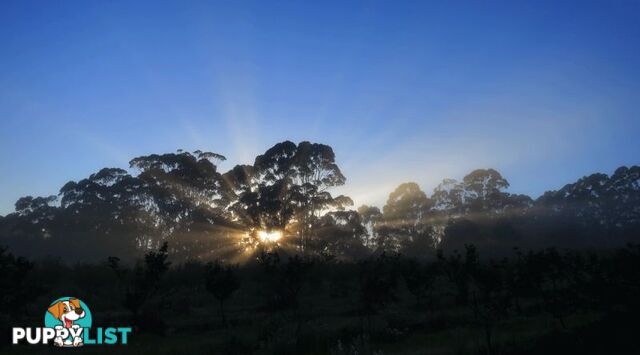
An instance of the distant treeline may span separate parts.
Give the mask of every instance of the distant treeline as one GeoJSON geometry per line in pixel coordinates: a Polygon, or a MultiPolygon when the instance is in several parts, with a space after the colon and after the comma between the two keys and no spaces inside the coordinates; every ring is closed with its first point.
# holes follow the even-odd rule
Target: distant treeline
{"type": "Polygon", "coordinates": [[[640,166],[620,167],[612,175],[594,174],[583,178],[556,191],[549,191],[536,200],[528,196],[507,193],[508,181],[495,169],[480,169],[471,172],[460,181],[445,179],[428,197],[416,183],[404,183],[391,193],[383,209],[367,206],[351,209],[353,203],[348,196],[332,196],[330,189],[345,184],[346,178],[337,166],[332,148],[326,145],[304,142],[297,144],[288,141],[277,144],[256,158],[253,165],[238,165],[226,173],[218,173],[217,163],[226,159],[220,154],[199,151],[142,156],[131,160],[129,169],[105,168],[80,181],[71,181],[64,185],[57,196],[20,198],[15,205],[15,212],[0,218],[0,244],[8,245],[15,254],[33,257],[52,255],[68,260],[94,260],[114,255],[130,261],[169,240],[175,260],[200,259],[218,259],[235,262],[255,257],[260,251],[277,249],[291,254],[312,255],[330,255],[342,260],[358,259],[383,252],[399,253],[412,257],[435,258],[436,250],[463,250],[465,244],[474,244],[486,255],[501,255],[516,247],[537,249],[551,246],[577,248],[609,248],[640,241],[640,166]],[[260,231],[276,231],[284,235],[277,241],[260,240],[260,231]]]}

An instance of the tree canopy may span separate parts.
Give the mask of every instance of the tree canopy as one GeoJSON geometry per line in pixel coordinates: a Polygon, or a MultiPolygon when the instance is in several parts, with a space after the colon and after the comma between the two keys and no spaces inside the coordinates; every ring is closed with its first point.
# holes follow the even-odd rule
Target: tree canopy
{"type": "Polygon", "coordinates": [[[129,168],[104,168],[86,178],[66,183],[57,195],[41,197],[26,196],[16,200],[14,212],[0,219],[0,244],[8,244],[16,253],[31,256],[53,255],[68,258],[92,259],[112,255],[128,258],[155,249],[169,240],[172,253],[182,259],[239,260],[269,249],[279,248],[291,253],[332,255],[342,259],[357,259],[373,253],[392,252],[418,257],[431,257],[439,249],[463,249],[467,243],[498,253],[516,246],[529,247],[564,246],[615,246],[638,239],[640,228],[640,166],[620,167],[613,175],[593,174],[535,199],[507,192],[510,183],[495,169],[476,169],[460,180],[444,179],[429,196],[414,182],[403,183],[391,192],[383,209],[366,205],[352,210],[353,202],[348,196],[333,196],[331,189],[346,184],[346,178],[338,166],[333,149],[327,145],[304,141],[297,144],[286,140],[275,145],[256,157],[252,165],[237,165],[222,174],[217,165],[227,159],[221,154],[201,151],[146,155],[131,159],[129,168]],[[84,251],[74,256],[64,255],[62,245],[71,245],[84,251]],[[276,233],[277,238],[261,239],[262,233],[276,233]]]}

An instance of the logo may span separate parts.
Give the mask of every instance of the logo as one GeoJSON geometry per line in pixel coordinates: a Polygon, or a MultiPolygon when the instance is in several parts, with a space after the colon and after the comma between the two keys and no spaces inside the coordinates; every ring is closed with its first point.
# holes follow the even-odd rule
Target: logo
{"type": "Polygon", "coordinates": [[[28,328],[14,327],[12,333],[14,345],[22,342],[30,344],[53,344],[59,347],[78,347],[86,345],[104,345],[127,344],[128,336],[132,331],[131,327],[100,327],[92,328],[92,315],[88,306],[80,299],[73,297],[62,297],[52,302],[48,307],[44,316],[44,327],[28,328]]]}

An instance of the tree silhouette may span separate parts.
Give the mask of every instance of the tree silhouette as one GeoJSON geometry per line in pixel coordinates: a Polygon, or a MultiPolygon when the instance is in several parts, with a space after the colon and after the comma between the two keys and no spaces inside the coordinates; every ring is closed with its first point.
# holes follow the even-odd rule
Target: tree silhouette
{"type": "Polygon", "coordinates": [[[430,226],[427,219],[427,213],[430,206],[431,202],[426,196],[416,183],[403,183],[390,194],[386,204],[383,209],[383,221],[377,229],[377,233],[379,237],[378,247],[382,250],[396,252],[400,251],[413,256],[423,256],[433,245],[430,226]]]}
{"type": "Polygon", "coordinates": [[[227,322],[224,309],[224,303],[240,286],[239,281],[235,273],[235,267],[224,265],[218,260],[214,262],[209,262],[206,266],[206,276],[205,285],[207,290],[218,300],[220,308],[220,315],[224,326],[227,327],[227,322]]]}
{"type": "Polygon", "coordinates": [[[152,315],[151,319],[142,318],[140,312],[143,306],[157,291],[160,285],[161,279],[168,270],[171,263],[168,260],[168,243],[164,242],[160,248],[156,251],[151,251],[145,254],[143,263],[137,263],[134,268],[131,279],[127,281],[123,306],[131,312],[134,324],[142,328],[149,328],[156,331],[164,332],[164,321],[156,314],[152,315]]]}
{"type": "MultiPolygon", "coordinates": [[[[487,264],[478,264],[468,271],[470,272],[469,278],[471,285],[470,289],[471,299],[470,305],[473,312],[475,321],[484,329],[484,337],[486,350],[485,353],[492,354],[496,352],[494,341],[494,329],[495,325],[499,320],[507,317],[511,304],[511,298],[506,286],[506,271],[507,267],[506,262],[498,263],[492,261],[487,264]]],[[[467,249],[468,254],[471,250],[467,249]]]]}
{"type": "Polygon", "coordinates": [[[365,228],[362,223],[360,214],[355,211],[338,211],[325,214],[317,223],[315,234],[316,238],[308,245],[314,250],[328,255],[332,255],[342,261],[359,259],[365,257],[369,254],[369,250],[364,246],[363,241],[367,233],[365,228]]]}
{"type": "Polygon", "coordinates": [[[225,176],[239,193],[237,200],[231,208],[234,213],[251,230],[277,230],[284,233],[291,232],[297,235],[299,250],[304,253],[309,240],[312,236],[312,231],[319,218],[319,212],[329,208],[340,208],[353,202],[345,196],[333,197],[328,190],[332,187],[343,185],[346,180],[335,162],[335,156],[330,146],[302,142],[297,144],[287,141],[277,144],[255,159],[254,165],[250,168],[236,167],[225,176]],[[293,231],[286,230],[290,224],[296,224],[293,231]]]}
{"type": "Polygon", "coordinates": [[[365,246],[370,249],[375,249],[378,238],[377,229],[379,228],[379,224],[383,222],[382,214],[379,208],[372,206],[363,205],[358,208],[358,213],[360,214],[364,227],[366,230],[366,238],[364,242],[365,246]]]}
{"type": "Polygon", "coordinates": [[[436,270],[432,264],[424,263],[424,264],[414,259],[409,259],[403,263],[401,270],[402,276],[409,291],[414,297],[416,301],[416,306],[421,307],[426,303],[431,306],[430,294],[434,287],[433,283],[436,275],[436,270]]]}
{"type": "Polygon", "coordinates": [[[3,291],[3,295],[0,299],[0,311],[4,315],[14,317],[24,311],[27,302],[37,297],[39,289],[33,284],[28,282],[28,276],[34,267],[33,263],[22,257],[17,257],[8,251],[6,247],[0,247],[0,286],[3,291]]]}
{"type": "Polygon", "coordinates": [[[369,253],[398,252],[415,258],[430,258],[437,247],[450,252],[472,242],[488,256],[506,255],[514,246],[538,249],[548,247],[615,247],[640,240],[640,166],[620,167],[611,175],[591,174],[556,191],[549,191],[535,201],[528,196],[507,193],[508,181],[495,169],[476,169],[459,181],[445,178],[428,197],[415,182],[402,184],[391,193],[381,213],[377,207],[363,206],[356,211],[346,209],[354,203],[347,196],[333,196],[329,190],[345,183],[346,179],[337,165],[332,148],[324,144],[285,141],[275,145],[257,157],[252,165],[238,165],[222,175],[218,170],[217,163],[226,159],[220,154],[200,151],[145,155],[130,160],[130,169],[104,168],[86,178],[64,184],[57,196],[40,197],[26,196],[15,202],[16,211],[0,219],[0,241],[10,246],[15,254],[39,257],[57,255],[69,262],[94,260],[117,254],[126,263],[159,246],[164,241],[171,241],[173,260],[241,260],[246,253],[256,252],[262,247],[282,248],[295,253],[333,255],[342,259],[365,258],[369,253]],[[285,236],[278,241],[265,243],[258,238],[258,231],[280,231],[285,236]],[[61,256],[56,245],[73,245],[84,252],[61,256]]]}
{"type": "Polygon", "coordinates": [[[285,262],[280,259],[280,255],[277,251],[273,252],[268,252],[262,251],[259,256],[258,260],[263,269],[267,288],[269,290],[267,302],[269,306],[275,309],[281,308],[288,309],[293,309],[296,316],[298,315],[299,297],[300,292],[305,281],[305,277],[310,270],[313,264],[311,260],[296,255],[287,258],[285,262]]]}
{"type": "Polygon", "coordinates": [[[390,256],[384,253],[377,256],[369,258],[359,262],[359,273],[360,299],[362,307],[362,314],[367,317],[368,323],[370,327],[370,316],[374,314],[392,302],[397,301],[397,291],[399,271],[398,268],[397,256],[390,256]]]}

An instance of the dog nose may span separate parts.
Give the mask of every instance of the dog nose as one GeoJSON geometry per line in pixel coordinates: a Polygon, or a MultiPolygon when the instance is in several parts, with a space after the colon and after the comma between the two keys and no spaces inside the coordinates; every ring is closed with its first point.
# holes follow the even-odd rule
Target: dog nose
{"type": "Polygon", "coordinates": [[[83,313],[83,309],[81,308],[76,308],[75,311],[76,314],[81,315],[83,313]]]}

